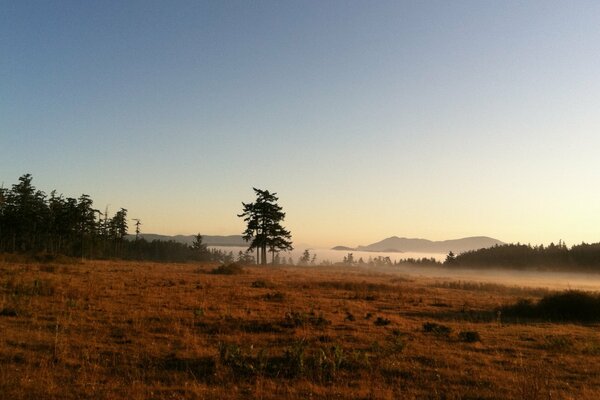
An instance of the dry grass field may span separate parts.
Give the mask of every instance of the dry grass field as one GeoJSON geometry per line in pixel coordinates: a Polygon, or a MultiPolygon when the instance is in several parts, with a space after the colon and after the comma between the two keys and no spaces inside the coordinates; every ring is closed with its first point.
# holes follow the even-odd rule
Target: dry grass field
{"type": "Polygon", "coordinates": [[[91,261],[68,264],[36,263],[3,263],[0,267],[0,399],[230,399],[395,399],[399,398],[464,399],[600,399],[600,326],[499,319],[495,310],[520,298],[539,298],[545,291],[488,284],[445,282],[353,268],[327,267],[244,267],[242,274],[210,274],[215,265],[167,264],[91,261]]]}

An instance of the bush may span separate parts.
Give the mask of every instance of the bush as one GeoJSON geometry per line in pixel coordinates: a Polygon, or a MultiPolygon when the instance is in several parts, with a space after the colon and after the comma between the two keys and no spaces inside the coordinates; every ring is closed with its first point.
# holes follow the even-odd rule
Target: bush
{"type": "Polygon", "coordinates": [[[386,326],[390,324],[391,322],[389,319],[381,317],[377,317],[377,318],[374,322],[375,325],[378,326],[386,326]]]}
{"type": "Polygon", "coordinates": [[[263,296],[262,298],[267,301],[279,302],[283,302],[285,299],[285,294],[281,292],[271,292],[273,293],[268,293],[263,296]]]}
{"type": "Polygon", "coordinates": [[[244,270],[239,264],[235,263],[231,263],[229,264],[223,264],[216,268],[211,271],[212,274],[223,275],[235,275],[244,273],[244,270]]]}
{"type": "Polygon", "coordinates": [[[600,294],[593,293],[576,290],[570,290],[544,296],[539,302],[535,303],[529,300],[520,300],[516,303],[512,305],[503,307],[501,310],[504,315],[512,317],[553,320],[558,321],[583,322],[595,322],[600,321],[600,294]]]}
{"type": "Polygon", "coordinates": [[[479,333],[476,331],[461,331],[458,336],[460,341],[469,343],[480,342],[481,340],[479,333]]]}
{"type": "Polygon", "coordinates": [[[447,336],[451,333],[452,329],[450,327],[443,325],[431,322],[426,322],[428,323],[423,324],[423,329],[425,332],[432,333],[443,336],[447,336]]]}
{"type": "Polygon", "coordinates": [[[280,325],[287,328],[293,328],[306,326],[310,325],[316,328],[323,328],[332,323],[328,320],[321,314],[317,314],[313,311],[307,314],[308,313],[294,311],[290,311],[285,314],[285,318],[280,325]]]}
{"type": "Polygon", "coordinates": [[[256,280],[251,283],[251,287],[254,288],[273,288],[274,286],[272,283],[265,280],[256,280]]]}

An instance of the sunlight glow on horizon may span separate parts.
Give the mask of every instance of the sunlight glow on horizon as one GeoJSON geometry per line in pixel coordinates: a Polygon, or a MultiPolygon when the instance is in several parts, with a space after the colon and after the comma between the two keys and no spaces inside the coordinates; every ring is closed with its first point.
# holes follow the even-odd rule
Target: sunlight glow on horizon
{"type": "Polygon", "coordinates": [[[445,240],[471,236],[489,236],[503,241],[537,244],[564,241],[569,245],[600,241],[600,190],[598,186],[600,135],[600,75],[600,4],[593,2],[534,1],[525,3],[437,2],[330,2],[322,3],[236,2],[223,4],[200,2],[155,3],[106,1],[101,4],[25,2],[5,3],[0,14],[0,93],[0,142],[0,184],[13,185],[22,174],[32,173],[34,186],[48,193],[53,189],[68,196],[91,195],[97,208],[128,209],[130,218],[141,218],[143,233],[230,235],[242,232],[241,202],[253,201],[252,186],[278,192],[294,242],[324,247],[365,245],[392,236],[445,240]]]}

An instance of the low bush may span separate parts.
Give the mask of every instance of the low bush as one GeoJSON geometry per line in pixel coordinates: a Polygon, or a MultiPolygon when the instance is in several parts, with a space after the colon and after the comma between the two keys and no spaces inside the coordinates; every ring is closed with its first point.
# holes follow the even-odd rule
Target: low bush
{"type": "Polygon", "coordinates": [[[443,325],[431,322],[426,322],[428,323],[423,324],[423,328],[424,332],[432,333],[443,336],[447,336],[451,333],[452,329],[450,327],[443,325]]]}
{"type": "Polygon", "coordinates": [[[273,288],[274,286],[273,284],[265,280],[256,280],[251,283],[251,287],[254,288],[273,288]]]}
{"type": "Polygon", "coordinates": [[[224,264],[219,266],[211,271],[212,274],[221,275],[235,275],[244,273],[244,269],[239,264],[235,263],[231,263],[229,264],[224,264]]]}
{"type": "Polygon", "coordinates": [[[458,336],[460,341],[469,343],[480,342],[481,340],[479,333],[476,331],[461,331],[458,336]]]}
{"type": "Polygon", "coordinates": [[[285,294],[281,292],[271,292],[273,293],[268,293],[261,297],[265,300],[268,301],[279,302],[283,302],[285,299],[285,294]]]}
{"type": "Polygon", "coordinates": [[[309,313],[300,312],[294,311],[290,311],[285,314],[284,320],[280,325],[287,328],[293,328],[306,326],[310,325],[316,328],[323,328],[326,326],[331,324],[331,321],[327,320],[322,314],[316,314],[313,310],[309,313]]]}
{"type": "Polygon", "coordinates": [[[504,316],[520,318],[539,319],[558,321],[581,322],[595,322],[600,321],[600,294],[587,292],[576,290],[567,290],[567,291],[546,295],[542,299],[535,303],[530,300],[522,299],[512,305],[506,306],[500,310],[504,316]]]}
{"type": "Polygon", "coordinates": [[[375,325],[378,326],[386,326],[390,324],[391,322],[389,319],[381,317],[377,317],[377,318],[374,322],[375,325]]]}
{"type": "Polygon", "coordinates": [[[19,311],[13,308],[4,308],[0,310],[0,316],[12,317],[16,317],[20,315],[19,311]]]}

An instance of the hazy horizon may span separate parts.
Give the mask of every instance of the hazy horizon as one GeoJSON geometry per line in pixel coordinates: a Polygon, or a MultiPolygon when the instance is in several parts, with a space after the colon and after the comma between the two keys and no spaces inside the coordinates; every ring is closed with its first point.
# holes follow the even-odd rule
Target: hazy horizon
{"type": "Polygon", "coordinates": [[[322,247],[363,245],[392,236],[443,240],[484,235],[506,242],[545,244],[562,240],[569,245],[600,241],[600,192],[597,185],[600,116],[597,111],[600,100],[600,3],[549,1],[483,3],[475,1],[373,2],[142,2],[61,2],[17,1],[0,5],[0,92],[0,184],[11,185],[24,173],[32,173],[34,186],[48,193],[53,189],[68,196],[91,195],[98,210],[128,208],[130,218],[141,218],[143,233],[228,235],[242,233],[241,202],[253,201],[252,186],[277,192],[294,242],[322,247]]]}

